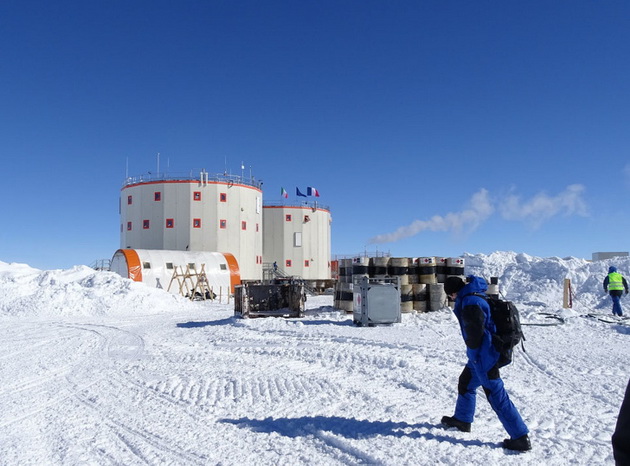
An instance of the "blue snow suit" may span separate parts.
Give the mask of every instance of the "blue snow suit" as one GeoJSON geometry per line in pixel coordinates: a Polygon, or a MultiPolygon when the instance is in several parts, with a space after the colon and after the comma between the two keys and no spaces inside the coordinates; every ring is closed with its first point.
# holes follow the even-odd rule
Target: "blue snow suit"
{"type": "Polygon", "coordinates": [[[473,293],[485,294],[488,287],[486,282],[482,277],[469,276],[469,282],[458,292],[453,311],[459,322],[463,338],[466,344],[468,361],[459,378],[457,399],[454,417],[462,422],[473,423],[476,405],[476,391],[481,385],[492,408],[496,413],[503,426],[513,440],[529,432],[518,411],[509,398],[496,365],[499,358],[499,353],[495,348],[492,341],[492,335],[496,330],[487,301],[482,297],[474,295],[473,293]]]}

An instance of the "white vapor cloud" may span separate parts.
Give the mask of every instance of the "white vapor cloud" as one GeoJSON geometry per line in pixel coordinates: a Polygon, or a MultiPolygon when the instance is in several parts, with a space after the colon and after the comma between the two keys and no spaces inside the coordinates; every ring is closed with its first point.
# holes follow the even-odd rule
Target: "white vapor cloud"
{"type": "MultiPolygon", "coordinates": [[[[437,215],[428,220],[415,220],[409,225],[400,227],[395,232],[378,235],[369,240],[370,244],[380,243],[395,242],[415,235],[424,231],[449,231],[457,233],[473,231],[483,224],[497,209],[503,219],[513,221],[521,221],[536,229],[547,220],[558,215],[569,216],[573,215],[588,216],[587,208],[582,196],[585,189],[583,185],[573,184],[556,196],[549,196],[544,193],[539,193],[532,198],[523,202],[518,195],[508,195],[498,203],[498,207],[492,202],[487,189],[482,189],[471,197],[468,208],[460,212],[449,213],[444,216],[437,215]]],[[[630,173],[630,164],[627,168],[630,173]]]]}
{"type": "Polygon", "coordinates": [[[429,220],[416,220],[409,225],[398,228],[395,232],[376,236],[369,240],[370,244],[379,243],[393,242],[413,236],[423,231],[450,231],[461,232],[466,228],[470,231],[474,230],[488,218],[495,211],[489,198],[488,190],[482,189],[473,195],[469,203],[471,207],[461,212],[453,213],[449,213],[444,216],[435,215],[429,220]]]}
{"type": "Polygon", "coordinates": [[[519,196],[513,195],[508,196],[504,199],[499,208],[502,218],[510,220],[522,221],[534,228],[538,228],[544,222],[549,219],[558,215],[562,215],[569,216],[574,215],[587,216],[587,208],[585,203],[582,198],[582,194],[584,190],[584,186],[578,184],[574,184],[567,187],[566,189],[556,196],[551,197],[544,193],[539,193],[528,201],[522,202],[519,196]]]}

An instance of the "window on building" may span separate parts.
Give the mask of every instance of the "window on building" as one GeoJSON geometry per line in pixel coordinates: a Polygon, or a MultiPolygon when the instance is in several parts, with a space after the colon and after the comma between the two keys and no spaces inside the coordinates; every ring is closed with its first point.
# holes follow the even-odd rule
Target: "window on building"
{"type": "Polygon", "coordinates": [[[259,225],[260,224],[256,223],[256,232],[259,232],[259,225]]]}
{"type": "Polygon", "coordinates": [[[196,201],[201,201],[201,192],[199,191],[195,191],[193,194],[193,200],[196,201]]]}
{"type": "Polygon", "coordinates": [[[289,259],[288,258],[285,262],[285,266],[287,267],[291,267],[292,265],[292,261],[289,259]]]}
{"type": "Polygon", "coordinates": [[[195,270],[196,266],[195,267],[195,263],[188,263],[188,265],[189,269],[194,270],[195,270]]]}
{"type": "Polygon", "coordinates": [[[143,220],[143,229],[149,229],[150,227],[150,221],[148,219],[144,219],[146,220],[143,220]]]}
{"type": "Polygon", "coordinates": [[[292,221],[292,218],[291,214],[286,214],[285,217],[285,221],[290,222],[292,221]]]}
{"type": "Polygon", "coordinates": [[[132,222],[127,222],[127,230],[130,231],[132,230],[132,222]]]}
{"type": "Polygon", "coordinates": [[[225,193],[220,193],[220,202],[227,202],[227,194],[225,193]]]}
{"type": "Polygon", "coordinates": [[[193,228],[201,228],[201,219],[199,218],[194,218],[193,221],[193,228]]]}
{"type": "Polygon", "coordinates": [[[143,268],[146,269],[150,269],[151,267],[151,266],[150,262],[143,262],[143,268]]]}
{"type": "Polygon", "coordinates": [[[304,218],[304,223],[306,223],[310,222],[310,217],[307,215],[305,215],[304,218]]]}
{"type": "Polygon", "coordinates": [[[130,205],[132,204],[132,197],[133,196],[129,195],[127,201],[129,206],[130,205]]]}
{"type": "Polygon", "coordinates": [[[154,200],[157,202],[161,201],[161,192],[154,192],[154,200]]]}
{"type": "Polygon", "coordinates": [[[304,266],[307,267],[311,266],[310,265],[310,261],[309,260],[305,260],[304,262],[304,266]]]}
{"type": "Polygon", "coordinates": [[[301,247],[302,245],[302,233],[300,232],[295,232],[294,235],[294,247],[301,247]]]}
{"type": "Polygon", "coordinates": [[[171,262],[167,262],[166,264],[166,268],[170,270],[174,269],[173,268],[173,263],[171,262]]]}
{"type": "Polygon", "coordinates": [[[242,230],[246,230],[247,229],[247,225],[246,221],[242,221],[242,230]]]}
{"type": "Polygon", "coordinates": [[[220,222],[220,229],[226,229],[227,227],[227,221],[225,219],[221,219],[220,222]]]}
{"type": "Polygon", "coordinates": [[[174,228],[174,219],[170,218],[166,219],[166,228],[174,228]]]}
{"type": "Polygon", "coordinates": [[[223,270],[227,270],[227,265],[223,263],[220,264],[220,269],[223,270]]]}

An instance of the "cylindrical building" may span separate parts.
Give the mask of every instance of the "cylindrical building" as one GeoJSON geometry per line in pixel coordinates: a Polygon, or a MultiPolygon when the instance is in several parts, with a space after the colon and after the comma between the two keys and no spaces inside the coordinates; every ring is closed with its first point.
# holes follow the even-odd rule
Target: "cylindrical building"
{"type": "MultiPolygon", "coordinates": [[[[299,277],[309,281],[329,281],[331,277],[331,217],[329,208],[315,203],[304,203],[299,204],[283,203],[274,204],[266,203],[263,208],[263,255],[266,263],[275,263],[285,275],[299,277]]],[[[351,269],[345,273],[353,273],[351,269]]]]}
{"type": "Polygon", "coordinates": [[[120,206],[121,223],[120,228],[121,242],[120,247],[126,249],[143,249],[224,252],[232,254],[238,263],[242,280],[258,280],[262,279],[263,251],[262,189],[259,181],[231,175],[210,175],[202,170],[197,177],[164,175],[130,178],[126,180],[121,191],[120,206]]]}

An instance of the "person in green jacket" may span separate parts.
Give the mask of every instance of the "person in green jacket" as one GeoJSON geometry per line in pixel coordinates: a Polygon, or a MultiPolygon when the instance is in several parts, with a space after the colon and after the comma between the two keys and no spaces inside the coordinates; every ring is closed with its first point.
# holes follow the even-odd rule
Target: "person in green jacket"
{"type": "Polygon", "coordinates": [[[611,296],[613,303],[613,307],[612,311],[613,315],[623,316],[623,314],[620,303],[620,299],[625,288],[625,294],[628,295],[628,284],[625,278],[621,274],[617,272],[617,268],[614,266],[610,266],[608,274],[604,280],[603,285],[605,293],[606,292],[611,296]]]}

